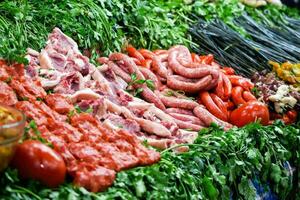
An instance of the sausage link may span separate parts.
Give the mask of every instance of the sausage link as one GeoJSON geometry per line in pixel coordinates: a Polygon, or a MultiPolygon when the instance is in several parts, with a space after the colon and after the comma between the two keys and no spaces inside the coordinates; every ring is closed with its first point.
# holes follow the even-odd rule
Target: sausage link
{"type": "Polygon", "coordinates": [[[129,45],[126,49],[126,50],[128,53],[128,55],[132,57],[137,59],[137,60],[141,61],[145,60],[145,59],[142,54],[133,47],[134,46],[129,45]]]}
{"type": "Polygon", "coordinates": [[[225,100],[229,99],[230,95],[231,97],[232,89],[232,85],[229,79],[225,74],[221,73],[221,75],[223,79],[224,95],[222,99],[225,100]]]}
{"type": "Polygon", "coordinates": [[[224,121],[227,121],[228,119],[228,115],[227,117],[226,113],[222,112],[222,110],[216,105],[207,91],[200,93],[200,97],[203,104],[208,110],[208,111],[218,118],[224,121]]]}
{"type": "Polygon", "coordinates": [[[222,112],[226,114],[227,117],[228,115],[228,114],[226,106],[222,99],[216,95],[212,93],[210,95],[215,104],[217,105],[222,112]]]}
{"type": "Polygon", "coordinates": [[[220,75],[218,80],[217,85],[215,89],[215,92],[217,96],[223,99],[224,97],[224,88],[223,81],[223,77],[224,76],[220,75]]]}
{"type": "Polygon", "coordinates": [[[174,113],[187,115],[194,116],[193,112],[190,110],[178,108],[168,108],[164,111],[166,112],[170,114],[170,113],[174,113]]]}
{"type": "Polygon", "coordinates": [[[187,79],[183,77],[181,77],[177,75],[172,75],[167,77],[167,86],[172,89],[177,90],[181,90],[188,93],[195,93],[200,91],[201,90],[206,89],[204,90],[208,89],[211,84],[212,80],[212,78],[211,76],[207,76],[200,79],[187,79]]]}
{"type": "Polygon", "coordinates": [[[146,49],[140,49],[139,52],[145,59],[151,59],[152,60],[155,55],[154,53],[146,49]]]}
{"type": "Polygon", "coordinates": [[[255,96],[249,91],[245,91],[244,90],[243,95],[244,100],[248,102],[249,101],[253,100],[257,100],[255,96]]]}
{"type": "Polygon", "coordinates": [[[232,125],[229,123],[223,121],[219,119],[212,114],[206,109],[202,106],[200,105],[196,107],[195,107],[193,111],[196,116],[202,121],[207,125],[205,126],[209,126],[212,124],[210,123],[215,123],[220,126],[224,127],[225,130],[232,128],[232,125]]]}
{"type": "Polygon", "coordinates": [[[228,76],[229,79],[233,86],[239,86],[243,88],[245,88],[243,89],[249,91],[254,88],[254,84],[248,79],[240,76],[234,75],[230,76],[228,76]]]}
{"type": "Polygon", "coordinates": [[[242,95],[244,90],[243,89],[241,86],[237,86],[233,88],[232,91],[232,99],[235,105],[238,106],[239,106],[246,103],[247,102],[243,99],[242,95]]]}

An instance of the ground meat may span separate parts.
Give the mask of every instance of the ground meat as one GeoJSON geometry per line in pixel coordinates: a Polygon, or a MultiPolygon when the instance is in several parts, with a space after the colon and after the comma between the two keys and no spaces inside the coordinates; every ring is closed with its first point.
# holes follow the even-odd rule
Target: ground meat
{"type": "Polygon", "coordinates": [[[16,95],[11,87],[6,84],[8,83],[2,82],[0,80],[0,103],[5,104],[11,106],[17,103],[17,99],[16,95]]]}

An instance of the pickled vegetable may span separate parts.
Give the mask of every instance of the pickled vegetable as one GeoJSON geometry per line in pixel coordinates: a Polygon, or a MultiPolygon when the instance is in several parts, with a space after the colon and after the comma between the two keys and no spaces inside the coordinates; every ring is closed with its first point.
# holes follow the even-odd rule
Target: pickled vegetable
{"type": "MultiPolygon", "coordinates": [[[[6,108],[2,107],[0,107],[0,125],[2,125],[15,122],[17,119],[13,114],[11,111],[6,108]]],[[[1,142],[1,138],[0,140],[1,142]]]]}
{"type": "Polygon", "coordinates": [[[299,87],[300,85],[300,63],[292,64],[294,63],[287,62],[280,64],[276,62],[270,61],[269,60],[269,64],[272,65],[274,73],[275,71],[277,75],[277,76],[283,80],[289,83],[299,87]]]}
{"type": "Polygon", "coordinates": [[[7,167],[12,158],[16,146],[23,133],[24,127],[24,118],[22,114],[18,111],[10,107],[0,105],[0,171],[1,171],[7,167]]]}

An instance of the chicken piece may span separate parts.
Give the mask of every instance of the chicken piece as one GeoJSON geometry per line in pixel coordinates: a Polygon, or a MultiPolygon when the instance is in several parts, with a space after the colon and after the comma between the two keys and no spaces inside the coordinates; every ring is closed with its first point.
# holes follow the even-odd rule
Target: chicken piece
{"type": "Polygon", "coordinates": [[[90,88],[85,88],[87,89],[80,90],[69,96],[72,102],[74,103],[80,100],[94,100],[99,98],[102,96],[89,89],[90,88]]]}

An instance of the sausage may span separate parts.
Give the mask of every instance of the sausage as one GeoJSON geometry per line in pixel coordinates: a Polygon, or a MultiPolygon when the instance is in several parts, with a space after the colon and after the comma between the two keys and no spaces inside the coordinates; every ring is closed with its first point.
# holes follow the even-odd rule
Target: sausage
{"type": "Polygon", "coordinates": [[[136,58],[132,57],[131,58],[134,62],[135,64],[141,66],[142,64],[140,60],[136,58]]]}
{"type": "Polygon", "coordinates": [[[193,53],[191,54],[192,58],[192,61],[197,63],[201,63],[201,59],[200,58],[197,54],[193,53]]]}
{"type": "Polygon", "coordinates": [[[167,69],[162,63],[160,59],[156,56],[154,56],[152,62],[152,70],[156,73],[163,78],[167,78],[168,74],[168,70],[167,69]]]}
{"type": "Polygon", "coordinates": [[[185,121],[179,120],[175,118],[174,120],[178,127],[182,129],[190,129],[194,131],[198,131],[202,129],[203,128],[204,128],[203,126],[190,123],[185,121]]]}
{"type": "Polygon", "coordinates": [[[130,74],[136,73],[136,75],[138,79],[143,79],[144,81],[144,77],[143,75],[139,70],[134,61],[133,58],[131,58],[124,54],[120,53],[113,53],[109,56],[109,60],[113,61],[117,61],[122,62],[122,65],[118,65],[121,67],[125,67],[126,68],[125,72],[127,69],[130,74]]]}
{"type": "Polygon", "coordinates": [[[101,64],[107,64],[109,60],[107,57],[99,57],[98,59],[97,57],[97,62],[101,64]]]}
{"type": "MultiPolygon", "coordinates": [[[[147,101],[151,103],[154,103],[155,106],[162,110],[165,110],[166,109],[164,104],[160,98],[151,90],[145,85],[142,85],[143,91],[141,93],[142,97],[147,101]]],[[[133,86],[137,89],[138,88],[140,88],[140,86],[138,85],[133,86]]]]}
{"type": "Polygon", "coordinates": [[[169,115],[176,119],[187,122],[197,125],[199,125],[204,126],[205,124],[198,118],[194,116],[187,115],[175,113],[169,113],[169,115]]]}
{"type": "Polygon", "coordinates": [[[217,84],[218,79],[219,75],[219,70],[216,70],[217,73],[218,71],[218,74],[216,77],[215,75],[215,79],[212,74],[212,80],[210,84],[206,89],[206,90],[210,90],[216,86],[217,84]]]}
{"type": "Polygon", "coordinates": [[[187,66],[193,63],[192,57],[190,52],[188,48],[184,46],[180,45],[178,45],[173,47],[169,50],[169,55],[171,55],[171,52],[174,56],[174,50],[176,53],[176,59],[181,65],[185,67],[189,67],[193,68],[196,66],[187,66]]]}
{"type": "Polygon", "coordinates": [[[128,55],[132,57],[137,59],[137,60],[141,61],[145,60],[145,59],[142,54],[133,47],[134,46],[129,45],[126,49],[126,50],[128,53],[128,55]]]}
{"type": "Polygon", "coordinates": [[[177,57],[179,57],[179,50],[177,49],[182,48],[187,49],[186,47],[182,46],[178,47],[176,46],[172,48],[171,48],[168,59],[170,69],[171,68],[176,73],[184,77],[189,78],[201,78],[205,76],[211,75],[214,81],[217,82],[217,81],[219,77],[219,71],[210,67],[209,65],[198,64],[199,67],[195,68],[188,68],[182,65],[181,63],[182,63],[184,59],[181,58],[180,62],[179,62],[177,57]]]}
{"type": "Polygon", "coordinates": [[[131,81],[131,78],[129,74],[127,73],[116,64],[115,63],[110,61],[109,63],[108,61],[108,65],[115,74],[120,77],[125,81],[128,83],[131,81]]]}
{"type": "Polygon", "coordinates": [[[168,52],[167,50],[163,50],[159,49],[160,50],[154,50],[153,53],[157,55],[169,53],[168,52]]]}
{"type": "Polygon", "coordinates": [[[152,60],[155,55],[154,53],[146,49],[140,49],[139,51],[142,56],[146,59],[148,59],[152,60]]]}
{"type": "Polygon", "coordinates": [[[189,79],[176,75],[172,75],[167,77],[167,86],[172,89],[177,90],[181,90],[185,92],[191,93],[195,93],[201,91],[199,90],[208,89],[210,85],[211,87],[212,80],[212,76],[207,76],[200,79],[189,79]]]}
{"type": "Polygon", "coordinates": [[[152,80],[155,86],[155,90],[156,89],[160,88],[162,84],[161,83],[158,79],[156,75],[150,70],[146,68],[141,68],[138,70],[140,70],[146,79],[151,80],[152,80]]]}
{"type": "Polygon", "coordinates": [[[146,59],[142,61],[141,62],[141,66],[145,67],[146,68],[150,69],[152,64],[152,60],[150,59],[146,59]]]}
{"type": "Polygon", "coordinates": [[[193,109],[197,106],[200,105],[194,101],[186,99],[181,99],[176,97],[170,96],[165,96],[159,93],[159,97],[163,103],[166,107],[178,108],[187,109],[193,109]]]}
{"type": "Polygon", "coordinates": [[[232,91],[232,99],[235,105],[238,106],[246,103],[247,102],[243,99],[242,95],[244,90],[243,89],[241,86],[237,86],[233,88],[232,91]]]}
{"type": "Polygon", "coordinates": [[[230,111],[228,110],[233,110],[235,108],[235,104],[231,101],[226,102],[224,103],[226,107],[227,110],[230,111]]]}
{"type": "Polygon", "coordinates": [[[228,119],[227,113],[224,113],[215,103],[212,99],[210,95],[207,91],[200,93],[200,95],[199,96],[202,102],[210,113],[211,113],[215,116],[224,121],[227,121],[228,119]]]}
{"type": "Polygon", "coordinates": [[[165,111],[165,112],[170,114],[171,113],[175,113],[187,115],[194,116],[193,112],[190,110],[178,108],[167,108],[165,111]]]}
{"type": "Polygon", "coordinates": [[[215,89],[215,92],[218,97],[223,98],[224,98],[224,88],[223,81],[223,77],[224,76],[220,75],[218,80],[217,85],[215,89]]]}
{"type": "MultiPolygon", "coordinates": [[[[114,53],[109,56],[109,58],[110,60],[115,61],[122,61],[124,65],[128,70],[131,74],[136,73],[137,79],[144,80],[145,80],[144,76],[133,61],[133,60],[126,55],[121,53],[114,53]]],[[[153,103],[154,103],[155,106],[163,110],[165,109],[165,107],[161,100],[155,95],[153,91],[149,89],[146,85],[135,84],[132,86],[136,89],[141,88],[143,88],[143,91],[141,93],[142,97],[147,101],[153,103]]]]}
{"type": "Polygon", "coordinates": [[[215,123],[220,126],[224,127],[225,130],[232,128],[232,125],[217,118],[213,115],[207,110],[202,106],[200,105],[196,107],[195,107],[193,111],[196,116],[202,121],[207,125],[205,126],[209,126],[212,124],[210,123],[215,123]]]}
{"type": "Polygon", "coordinates": [[[144,119],[140,118],[135,118],[134,120],[140,125],[143,130],[151,134],[154,134],[163,137],[170,137],[172,135],[170,131],[167,128],[160,124],[159,123],[144,119]]]}
{"type": "Polygon", "coordinates": [[[224,94],[223,98],[221,97],[224,101],[225,100],[229,99],[230,95],[231,97],[232,89],[232,85],[228,77],[223,73],[221,73],[221,75],[223,80],[224,94]]]}
{"type": "Polygon", "coordinates": [[[212,93],[213,94],[210,94],[211,97],[214,102],[222,112],[226,114],[228,117],[227,108],[225,104],[221,98],[220,98],[216,95],[212,93]]]}
{"type": "Polygon", "coordinates": [[[240,76],[234,75],[230,75],[232,76],[228,76],[229,79],[233,86],[240,86],[246,90],[248,91],[254,88],[254,84],[248,79],[240,76]]]}
{"type": "Polygon", "coordinates": [[[243,95],[244,100],[248,102],[249,101],[253,100],[257,100],[255,96],[249,91],[245,91],[244,90],[243,95]]]}

